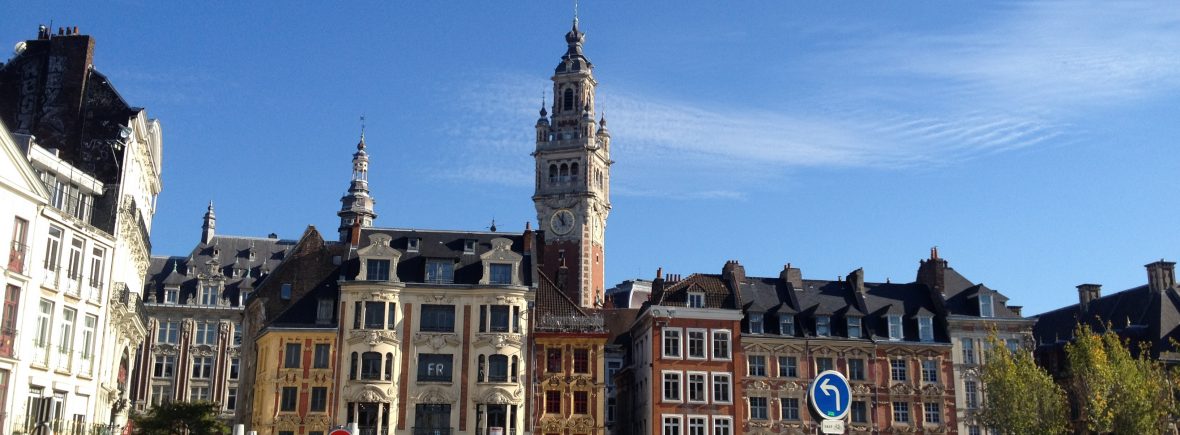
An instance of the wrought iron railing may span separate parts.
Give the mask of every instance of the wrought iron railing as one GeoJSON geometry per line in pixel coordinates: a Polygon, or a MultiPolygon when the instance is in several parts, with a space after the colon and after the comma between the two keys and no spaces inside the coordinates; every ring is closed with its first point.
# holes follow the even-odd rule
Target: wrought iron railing
{"type": "Polygon", "coordinates": [[[13,241],[10,248],[9,259],[7,268],[11,271],[24,274],[28,268],[28,260],[29,246],[25,244],[13,241]]]}
{"type": "Polygon", "coordinates": [[[452,435],[452,428],[448,427],[439,428],[431,427],[413,427],[413,435],[452,435]]]}
{"type": "Polygon", "coordinates": [[[567,331],[592,332],[605,332],[604,321],[601,315],[597,314],[587,314],[589,315],[553,316],[537,316],[540,318],[535,319],[534,328],[539,331],[554,331],[558,332],[567,331]]]}

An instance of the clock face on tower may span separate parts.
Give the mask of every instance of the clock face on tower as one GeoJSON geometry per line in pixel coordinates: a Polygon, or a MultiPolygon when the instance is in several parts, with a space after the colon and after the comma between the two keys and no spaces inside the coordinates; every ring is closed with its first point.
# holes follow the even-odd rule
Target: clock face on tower
{"type": "Polygon", "coordinates": [[[575,217],[571,211],[567,209],[561,209],[554,212],[550,218],[550,227],[557,235],[564,235],[570,233],[574,227],[575,217]]]}

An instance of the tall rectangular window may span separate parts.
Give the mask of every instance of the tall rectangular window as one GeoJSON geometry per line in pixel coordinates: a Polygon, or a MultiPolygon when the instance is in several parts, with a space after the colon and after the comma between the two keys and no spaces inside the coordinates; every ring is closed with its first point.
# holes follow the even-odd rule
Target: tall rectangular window
{"type": "Polygon", "coordinates": [[[200,286],[200,304],[205,305],[216,305],[218,301],[218,286],[211,284],[208,284],[200,286]]]}
{"type": "Polygon", "coordinates": [[[907,369],[906,360],[902,359],[890,359],[891,373],[891,381],[906,381],[908,377],[907,374],[907,369]]]}
{"type": "Polygon", "coordinates": [[[731,380],[731,375],[727,374],[720,374],[716,373],[712,374],[713,388],[713,399],[714,403],[730,403],[732,399],[731,380]]]}
{"type": "Polygon", "coordinates": [[[894,422],[899,423],[910,423],[909,411],[909,407],[907,402],[893,402],[893,418],[894,422]]]}
{"type": "Polygon", "coordinates": [[[301,343],[285,343],[284,360],[284,368],[299,368],[302,357],[302,348],[301,343]]]}
{"type": "Polygon", "coordinates": [[[933,319],[929,316],[918,316],[919,336],[920,341],[925,342],[934,342],[933,319]]]}
{"type": "Polygon", "coordinates": [[[489,283],[495,285],[509,285],[513,283],[512,278],[512,264],[492,263],[489,266],[489,271],[490,275],[489,279],[489,283]]]}
{"type": "Polygon", "coordinates": [[[663,340],[663,357],[668,358],[681,358],[681,330],[674,328],[665,328],[662,330],[663,340]]]}
{"type": "Polygon", "coordinates": [[[816,317],[816,335],[820,337],[825,337],[830,336],[830,316],[822,315],[816,317]]]}
{"type": "Polygon", "coordinates": [[[778,365],[779,377],[794,378],[798,376],[797,369],[797,358],[793,356],[780,356],[778,359],[778,365]]]}
{"type": "Polygon", "coordinates": [[[664,416],[663,419],[663,430],[662,435],[681,435],[681,416],[664,416]]]}
{"type": "Polygon", "coordinates": [[[240,358],[231,358],[230,361],[228,378],[232,380],[238,379],[240,375],[240,358]]]}
{"type": "Polygon", "coordinates": [[[83,276],[83,272],[82,268],[83,264],[83,258],[84,240],[77,238],[72,239],[69,254],[69,259],[67,265],[67,276],[72,279],[78,280],[83,276]]]}
{"type": "Polygon", "coordinates": [[[325,412],[327,408],[327,403],[328,387],[312,387],[310,401],[310,412],[325,412]]]}
{"type": "Polygon", "coordinates": [[[331,323],[334,318],[335,310],[335,300],[326,298],[317,300],[317,304],[316,325],[326,325],[331,323]]]}
{"type": "Polygon", "coordinates": [[[57,271],[59,267],[61,244],[61,240],[63,231],[59,228],[52,226],[49,228],[46,249],[45,268],[50,271],[57,271]]]}
{"type": "Polygon", "coordinates": [[[688,349],[687,355],[689,358],[704,359],[707,357],[706,350],[706,330],[687,330],[688,341],[687,339],[688,349]]]}
{"type": "Polygon", "coordinates": [[[992,295],[988,293],[981,293],[979,296],[979,301],[980,317],[994,317],[993,300],[992,295]]]}
{"type": "Polygon", "coordinates": [[[96,331],[98,320],[97,316],[93,315],[84,315],[82,334],[82,348],[80,354],[81,358],[88,369],[90,367],[90,363],[93,359],[94,342],[96,335],[96,331]]]}
{"type": "Polygon", "coordinates": [[[75,324],[77,314],[77,310],[72,308],[63,308],[62,317],[62,321],[59,326],[58,347],[59,353],[63,355],[71,355],[73,348],[73,344],[75,324]]]}
{"type": "Polygon", "coordinates": [[[573,352],[574,373],[589,373],[589,349],[583,348],[576,348],[573,352]]]}
{"type": "Polygon", "coordinates": [[[768,420],[767,403],[768,401],[766,397],[749,397],[750,411],[750,420],[768,420]]]}
{"type": "Polygon", "coordinates": [[[380,259],[367,259],[366,264],[366,280],[371,281],[389,281],[390,275],[390,260],[380,259]]]}
{"type": "Polygon", "coordinates": [[[726,360],[730,359],[730,331],[717,330],[712,331],[713,339],[713,359],[722,359],[726,360]]]}
{"type": "Polygon", "coordinates": [[[966,364],[975,364],[976,362],[974,344],[974,340],[970,338],[964,338],[961,340],[963,361],[966,364]]]}
{"type": "Polygon", "coordinates": [[[576,414],[588,414],[588,393],[585,391],[575,391],[573,394],[573,404],[574,408],[573,413],[576,414]]]}
{"type": "Polygon", "coordinates": [[[37,328],[35,338],[35,344],[37,348],[41,350],[37,355],[45,359],[41,363],[46,363],[50,344],[52,315],[54,307],[54,303],[46,299],[42,299],[39,304],[39,308],[37,320],[37,328]]]}
{"type": "Polygon", "coordinates": [[[103,280],[105,249],[98,247],[94,247],[91,254],[89,284],[91,288],[99,289],[103,287],[103,280]]]}
{"type": "Polygon", "coordinates": [[[867,423],[867,404],[863,401],[853,401],[850,407],[851,419],[853,423],[867,423]]]}
{"type": "Polygon", "coordinates": [[[976,409],[978,406],[978,384],[972,380],[964,381],[965,398],[966,406],[969,409],[976,409]]]}
{"type": "Polygon", "coordinates": [[[922,381],[928,383],[938,383],[938,361],[932,359],[922,360],[922,381]]]}
{"type": "Polygon", "coordinates": [[[421,331],[434,332],[454,332],[455,309],[455,305],[431,305],[427,304],[421,306],[421,314],[420,327],[421,331]]]}
{"type": "Polygon", "coordinates": [[[826,371],[834,369],[834,360],[829,357],[818,357],[815,359],[816,365],[816,374],[826,371]]]}
{"type": "Polygon", "coordinates": [[[678,372],[663,372],[663,400],[667,402],[681,402],[681,374],[678,372]]]}
{"type": "Polygon", "coordinates": [[[237,393],[238,389],[235,387],[228,387],[227,392],[225,404],[225,411],[233,411],[236,409],[237,393]]]}
{"type": "Polygon", "coordinates": [[[562,372],[562,349],[559,347],[550,347],[546,349],[546,373],[558,373],[562,372]]]}
{"type": "Polygon", "coordinates": [[[428,259],[426,263],[426,276],[425,280],[427,283],[442,284],[450,284],[454,282],[454,259],[428,259]]]}
{"type": "Polygon", "coordinates": [[[748,313],[749,332],[755,334],[760,334],[764,332],[763,327],[763,321],[764,313],[748,313]]]}
{"type": "Polygon", "coordinates": [[[715,415],[713,422],[713,435],[733,435],[732,426],[732,419],[728,417],[716,417],[715,415]]]}
{"type": "Polygon", "coordinates": [[[858,380],[862,381],[865,380],[865,360],[859,359],[847,359],[848,369],[848,376],[849,380],[858,380]]]}
{"type": "Polygon", "coordinates": [[[888,315],[887,318],[888,326],[889,340],[901,340],[903,337],[902,315],[888,315]]]}
{"type": "Polygon", "coordinates": [[[493,305],[489,307],[490,319],[489,329],[493,332],[508,332],[509,330],[510,322],[509,307],[504,305],[493,305]]]}
{"type": "Polygon", "coordinates": [[[706,435],[707,418],[702,416],[690,416],[688,419],[688,435],[706,435]]]}
{"type": "Polygon", "coordinates": [[[938,403],[924,403],[924,417],[925,423],[933,424],[937,424],[941,423],[941,411],[940,407],[938,403]]]}
{"type": "Polygon", "coordinates": [[[766,357],[763,355],[748,355],[747,362],[748,360],[748,376],[759,376],[763,377],[767,375],[766,368],[766,357]]]}
{"type": "Polygon", "coordinates": [[[708,402],[706,383],[706,377],[705,373],[689,373],[687,379],[687,389],[688,391],[687,398],[689,402],[704,403],[708,402]]]}
{"type": "Polygon", "coordinates": [[[787,420],[799,420],[799,400],[796,398],[780,398],[782,419],[787,420]]]}
{"type": "Polygon", "coordinates": [[[561,401],[562,393],[559,391],[545,391],[545,413],[557,414],[561,414],[561,401]]]}
{"type": "Polygon", "coordinates": [[[21,288],[14,285],[7,285],[4,297],[4,304],[2,315],[0,315],[0,355],[11,357],[13,354],[15,342],[17,334],[17,319],[19,312],[19,305],[21,288]]]}
{"type": "Polygon", "coordinates": [[[384,323],[386,319],[385,311],[386,307],[386,303],[382,301],[365,301],[364,326],[365,329],[384,329],[385,327],[384,323]]]}
{"type": "Polygon", "coordinates": [[[330,352],[330,344],[326,343],[317,343],[314,347],[313,368],[329,368],[330,352]]]}
{"type": "Polygon", "coordinates": [[[282,387],[281,394],[280,411],[287,412],[292,412],[296,410],[298,398],[298,387],[282,387]]]}
{"type": "Polygon", "coordinates": [[[28,221],[17,216],[14,220],[14,224],[12,236],[12,245],[10,251],[8,269],[18,273],[25,273],[25,261],[29,252],[29,247],[27,243],[28,221]]]}
{"type": "Polygon", "coordinates": [[[795,327],[794,316],[789,313],[783,313],[779,315],[779,325],[780,335],[789,336],[795,336],[795,327]]]}
{"type": "Polygon", "coordinates": [[[862,338],[861,317],[857,316],[849,316],[847,319],[848,338],[862,338]]]}

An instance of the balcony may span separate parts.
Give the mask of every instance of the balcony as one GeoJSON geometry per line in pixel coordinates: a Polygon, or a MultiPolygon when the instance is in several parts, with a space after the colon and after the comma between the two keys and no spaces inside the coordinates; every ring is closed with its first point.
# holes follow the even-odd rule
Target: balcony
{"type": "MultiPolygon", "coordinates": [[[[413,435],[452,435],[452,428],[448,427],[437,428],[433,427],[413,427],[413,435]]],[[[364,433],[362,428],[361,434],[365,434],[364,433]]]]}
{"type": "Polygon", "coordinates": [[[0,357],[14,357],[15,343],[17,339],[17,335],[18,331],[14,328],[4,328],[0,330],[0,357]]]}
{"type": "Polygon", "coordinates": [[[7,266],[8,270],[16,273],[25,274],[28,268],[28,258],[29,246],[25,244],[14,241],[11,244],[8,264],[7,266]]]}

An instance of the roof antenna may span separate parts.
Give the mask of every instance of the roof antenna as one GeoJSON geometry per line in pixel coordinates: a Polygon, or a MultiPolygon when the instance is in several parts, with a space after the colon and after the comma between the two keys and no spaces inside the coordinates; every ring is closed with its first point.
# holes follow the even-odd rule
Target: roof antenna
{"type": "Polygon", "coordinates": [[[495,220],[493,217],[491,224],[491,225],[489,228],[491,232],[496,232],[497,230],[495,220]]]}
{"type": "Polygon", "coordinates": [[[361,129],[361,139],[363,140],[365,136],[365,132],[366,124],[365,125],[366,118],[364,114],[363,113],[360,117],[361,129]]]}

